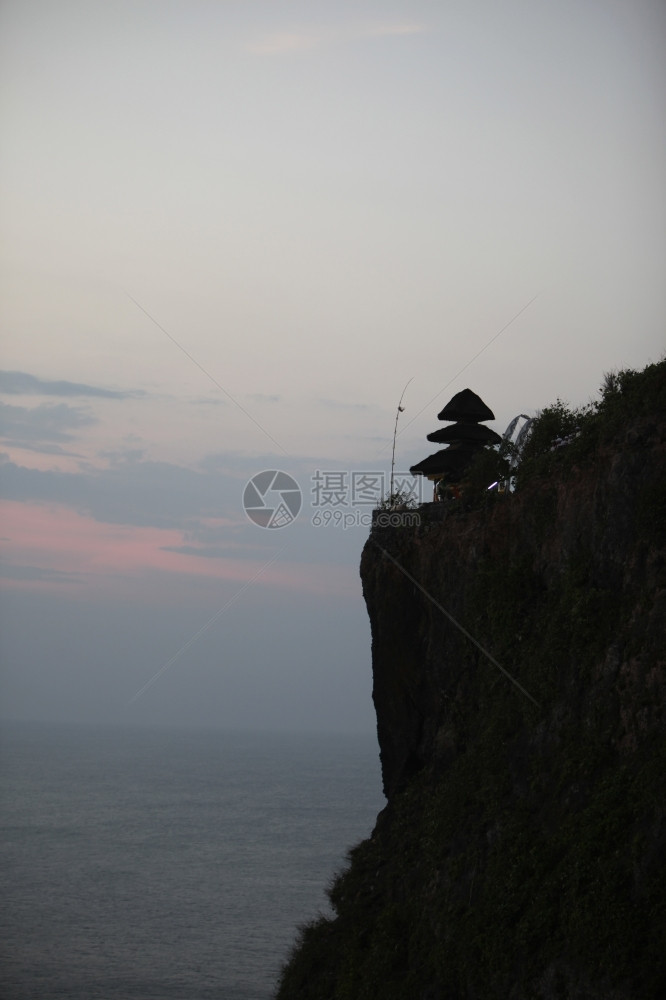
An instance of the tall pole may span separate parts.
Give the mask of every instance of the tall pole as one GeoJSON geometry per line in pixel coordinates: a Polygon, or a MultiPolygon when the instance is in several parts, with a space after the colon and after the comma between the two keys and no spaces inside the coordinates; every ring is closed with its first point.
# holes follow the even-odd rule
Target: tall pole
{"type": "Polygon", "coordinates": [[[391,473],[390,479],[389,502],[391,505],[393,502],[394,465],[395,463],[395,451],[399,414],[405,410],[402,404],[403,399],[406,389],[413,379],[412,376],[405,385],[402,392],[397,408],[395,421],[392,452],[391,473]]]}

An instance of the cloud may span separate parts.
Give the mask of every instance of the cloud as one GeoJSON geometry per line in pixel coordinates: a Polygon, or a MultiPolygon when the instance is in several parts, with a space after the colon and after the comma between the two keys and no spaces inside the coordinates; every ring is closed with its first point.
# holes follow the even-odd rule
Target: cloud
{"type": "Polygon", "coordinates": [[[184,518],[208,515],[221,516],[224,497],[230,491],[221,476],[205,475],[179,466],[161,462],[125,462],[106,469],[87,468],[78,472],[30,469],[11,462],[3,464],[0,491],[4,498],[22,502],[52,502],[87,511],[97,521],[106,523],[165,528],[181,525],[184,518]]]}
{"type": "Polygon", "coordinates": [[[208,547],[189,545],[182,545],[180,546],[164,546],[163,551],[178,553],[185,555],[216,559],[220,559],[228,557],[230,548],[226,546],[206,546],[208,547]]]}
{"type": "Polygon", "coordinates": [[[62,380],[45,380],[28,373],[16,371],[0,371],[0,392],[6,394],[29,395],[41,395],[61,397],[93,397],[113,399],[124,399],[140,397],[146,394],[140,390],[123,391],[113,390],[62,380]]]}
{"type": "Polygon", "coordinates": [[[196,397],[191,399],[191,403],[196,405],[213,406],[226,406],[228,405],[227,401],[219,397],[215,398],[209,397],[196,397]]]}
{"type": "Polygon", "coordinates": [[[20,440],[7,439],[6,443],[15,448],[18,448],[25,451],[29,451],[45,455],[50,455],[80,459],[84,457],[81,453],[68,450],[57,444],[37,443],[31,443],[25,440],[20,440]]]}
{"type": "Polygon", "coordinates": [[[276,403],[280,402],[282,398],[279,394],[275,394],[253,393],[251,394],[247,394],[246,398],[258,403],[276,403]]]}
{"type": "Polygon", "coordinates": [[[128,447],[121,449],[105,449],[98,452],[99,457],[107,460],[113,464],[123,464],[136,463],[142,460],[146,453],[145,448],[139,447],[128,447]]]}
{"type": "Polygon", "coordinates": [[[42,404],[34,408],[11,405],[0,402],[0,433],[10,443],[19,447],[23,446],[37,450],[34,446],[43,442],[69,442],[76,436],[71,432],[98,423],[97,419],[84,408],[70,406],[64,403],[54,404],[42,404]]]}
{"type": "Polygon", "coordinates": [[[0,578],[17,582],[77,583],[81,581],[81,574],[76,572],[70,572],[30,565],[12,565],[4,563],[0,565],[0,578]]]}
{"type": "MultiPolygon", "coordinates": [[[[209,461],[204,460],[194,469],[172,463],[145,459],[130,451],[111,454],[112,462],[108,467],[85,465],[74,471],[29,468],[14,461],[5,461],[0,467],[0,497],[21,502],[62,504],[79,511],[87,511],[94,520],[104,523],[164,528],[183,527],[193,531],[199,521],[215,522],[229,529],[248,524],[242,506],[242,494],[245,482],[260,470],[283,467],[274,455],[256,458],[231,454],[211,456],[209,461]]],[[[214,544],[220,540],[209,536],[201,539],[205,544],[214,544]]],[[[301,476],[300,468],[294,468],[293,475],[301,476]]],[[[200,538],[194,536],[189,540],[198,542],[200,538]]]]}
{"type": "Polygon", "coordinates": [[[78,584],[82,595],[110,591],[119,594],[140,593],[142,601],[157,598],[157,592],[151,592],[151,579],[159,589],[159,579],[178,578],[186,588],[197,583],[205,585],[223,581],[245,583],[255,580],[265,586],[321,594],[347,596],[357,585],[357,572],[343,565],[328,565],[325,574],[313,560],[302,561],[292,549],[291,559],[280,552],[277,561],[268,558],[270,550],[251,547],[244,553],[241,546],[235,554],[218,552],[206,559],[201,549],[185,544],[182,530],[114,524],[102,527],[89,516],[60,505],[4,503],[1,509],[3,521],[9,526],[11,537],[5,544],[5,586],[11,588],[34,585],[43,590],[63,583],[78,584]]]}

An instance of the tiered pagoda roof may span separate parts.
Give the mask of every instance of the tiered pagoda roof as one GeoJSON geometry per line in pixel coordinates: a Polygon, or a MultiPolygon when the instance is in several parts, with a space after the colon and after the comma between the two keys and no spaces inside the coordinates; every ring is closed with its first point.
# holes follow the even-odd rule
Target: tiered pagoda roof
{"type": "Polygon", "coordinates": [[[438,420],[457,421],[472,423],[477,423],[495,419],[493,412],[476,393],[468,388],[456,394],[438,415],[438,420]]]}
{"type": "Polygon", "coordinates": [[[437,443],[448,443],[448,447],[441,450],[411,467],[412,474],[423,475],[434,480],[443,479],[452,483],[459,482],[476,452],[486,446],[500,443],[502,439],[495,431],[482,425],[483,421],[495,419],[492,411],[475,392],[469,389],[464,389],[453,397],[438,415],[439,419],[454,422],[427,435],[427,440],[437,443]]]}

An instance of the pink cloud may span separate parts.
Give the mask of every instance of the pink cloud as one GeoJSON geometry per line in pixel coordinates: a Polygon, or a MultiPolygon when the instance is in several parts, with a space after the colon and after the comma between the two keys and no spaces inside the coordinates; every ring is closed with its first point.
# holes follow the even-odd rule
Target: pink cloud
{"type": "Polygon", "coordinates": [[[62,505],[33,504],[5,501],[0,504],[0,520],[2,524],[2,560],[6,567],[17,572],[19,577],[4,578],[3,585],[25,589],[52,590],[66,586],[82,593],[92,590],[119,590],[135,581],[139,585],[148,575],[165,574],[203,582],[232,581],[242,584],[256,578],[256,582],[265,585],[326,595],[348,595],[357,589],[356,574],[343,567],[306,564],[289,562],[286,550],[269,567],[265,566],[286,538],[269,539],[277,544],[260,552],[253,546],[251,558],[230,557],[204,558],[192,554],[168,550],[184,545],[183,533],[178,530],[102,523],[62,505]],[[35,568],[45,571],[43,578],[28,571],[35,568]],[[21,579],[21,570],[28,574],[21,579]]]}

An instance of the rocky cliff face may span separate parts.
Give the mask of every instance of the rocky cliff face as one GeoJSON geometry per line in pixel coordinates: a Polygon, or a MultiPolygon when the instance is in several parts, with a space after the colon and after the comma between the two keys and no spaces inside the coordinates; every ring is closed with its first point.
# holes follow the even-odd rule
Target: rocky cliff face
{"type": "Polygon", "coordinates": [[[666,995],[666,883],[666,742],[664,734],[666,583],[666,369],[654,365],[576,445],[540,460],[515,494],[485,498],[474,510],[453,510],[443,522],[424,519],[419,527],[373,529],[362,554],[361,577],[372,628],[374,699],[387,804],[370,839],[350,852],[350,865],[329,890],[336,917],[309,925],[282,976],[279,998],[417,998],[435,1000],[462,998],[645,998],[666,995]]]}

